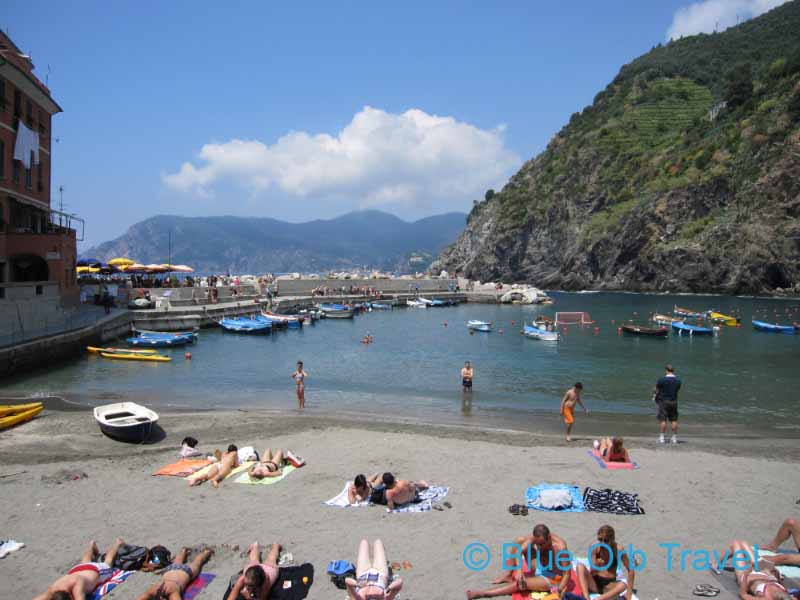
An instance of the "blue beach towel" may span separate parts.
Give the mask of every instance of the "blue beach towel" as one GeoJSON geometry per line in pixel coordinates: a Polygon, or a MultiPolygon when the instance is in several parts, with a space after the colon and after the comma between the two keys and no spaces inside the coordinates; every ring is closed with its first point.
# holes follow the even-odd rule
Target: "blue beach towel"
{"type": "Polygon", "coordinates": [[[414,513],[432,510],[434,504],[443,501],[449,491],[449,487],[436,486],[432,486],[419,492],[419,502],[406,504],[398,507],[393,510],[387,508],[387,512],[400,513],[414,513]]]}
{"type": "Polygon", "coordinates": [[[527,489],[525,495],[527,506],[532,509],[554,512],[584,512],[585,508],[582,495],[578,487],[564,484],[555,484],[541,483],[527,489]],[[541,492],[545,490],[567,490],[572,498],[572,506],[568,508],[556,509],[545,508],[534,505],[541,492]]]}

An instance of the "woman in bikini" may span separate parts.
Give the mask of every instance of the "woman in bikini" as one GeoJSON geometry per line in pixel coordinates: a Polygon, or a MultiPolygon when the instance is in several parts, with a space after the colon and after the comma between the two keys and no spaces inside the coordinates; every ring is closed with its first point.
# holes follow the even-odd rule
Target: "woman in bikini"
{"type": "MultiPolygon", "coordinates": [[[[787,590],[781,582],[782,577],[775,567],[774,563],[764,558],[756,560],[756,555],[752,547],[748,542],[740,540],[734,540],[727,550],[727,556],[732,557],[738,552],[740,557],[744,552],[749,558],[750,568],[740,569],[734,569],[736,580],[739,585],[739,595],[742,600],[751,600],[755,598],[764,598],[768,600],[793,600],[787,590]]],[[[732,558],[728,562],[734,562],[732,558]]]]}
{"type": "Polygon", "coordinates": [[[199,485],[206,481],[210,480],[213,487],[218,488],[221,482],[239,465],[238,458],[238,448],[232,444],[228,447],[228,451],[218,457],[218,462],[214,463],[207,469],[203,470],[196,474],[187,478],[190,487],[199,485]]]}
{"type": "Polygon", "coordinates": [[[290,450],[287,450],[285,455],[282,449],[275,449],[274,455],[268,447],[263,453],[261,461],[251,467],[248,471],[249,476],[253,479],[262,479],[266,477],[279,477],[283,475],[283,468],[286,464],[290,464],[298,468],[304,465],[305,461],[299,457],[290,450]]]}
{"type": "Polygon", "coordinates": [[[634,571],[627,555],[622,546],[616,542],[614,529],[608,525],[604,525],[597,532],[597,543],[591,547],[590,562],[590,567],[586,567],[582,562],[577,564],[577,576],[583,598],[589,598],[591,594],[601,594],[593,600],[608,600],[617,598],[624,593],[627,600],[631,600],[634,581],[634,571]],[[618,580],[617,573],[620,564],[626,568],[628,581],[618,580]]]}
{"type": "Polygon", "coordinates": [[[303,370],[303,361],[297,361],[296,369],[292,376],[296,383],[296,391],[299,409],[304,409],[305,400],[304,393],[305,386],[304,381],[308,374],[303,370]]]}
{"type": "Polygon", "coordinates": [[[279,544],[272,545],[265,561],[261,563],[261,547],[256,541],[248,549],[249,562],[243,573],[237,580],[225,600],[237,600],[240,596],[248,600],[266,600],[272,587],[277,580],[279,575],[278,560],[281,548],[279,544]]]}
{"type": "Polygon", "coordinates": [[[373,547],[373,553],[372,560],[370,560],[368,540],[363,539],[360,543],[356,569],[356,578],[346,577],[345,582],[350,600],[393,600],[402,588],[402,580],[398,577],[390,584],[385,550],[381,540],[375,540],[373,547]]]}
{"type": "Polygon", "coordinates": [[[382,485],[381,475],[375,472],[371,477],[367,478],[362,474],[357,475],[354,480],[348,487],[348,500],[350,504],[354,504],[369,501],[376,486],[382,485]]]}
{"type": "Polygon", "coordinates": [[[186,564],[189,551],[187,548],[182,548],[174,562],[163,571],[160,580],[152,585],[137,600],[182,600],[185,589],[198,576],[213,553],[211,549],[203,549],[190,563],[186,564]]]}
{"type": "Polygon", "coordinates": [[[606,437],[600,441],[598,449],[602,457],[605,462],[623,462],[630,463],[631,461],[628,452],[624,447],[624,440],[620,437],[614,437],[610,438],[606,437]]]}

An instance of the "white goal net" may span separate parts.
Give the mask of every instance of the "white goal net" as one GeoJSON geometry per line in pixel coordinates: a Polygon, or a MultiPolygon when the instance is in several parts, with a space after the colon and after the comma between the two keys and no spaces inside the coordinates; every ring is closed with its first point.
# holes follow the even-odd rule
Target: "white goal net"
{"type": "Polygon", "coordinates": [[[556,325],[570,325],[575,324],[580,325],[593,324],[589,314],[585,312],[557,312],[555,316],[555,321],[556,325]]]}

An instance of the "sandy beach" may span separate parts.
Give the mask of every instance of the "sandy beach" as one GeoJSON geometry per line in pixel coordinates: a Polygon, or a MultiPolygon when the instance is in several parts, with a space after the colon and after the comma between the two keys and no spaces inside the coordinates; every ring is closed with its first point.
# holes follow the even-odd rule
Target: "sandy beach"
{"type": "MultiPolygon", "coordinates": [[[[658,544],[674,542],[693,549],[719,550],[734,537],[765,543],[786,517],[797,516],[796,462],[800,456],[795,439],[704,438],[699,427],[689,430],[679,446],[658,446],[654,436],[626,438],[626,445],[641,468],[633,471],[602,471],[587,453],[592,437],[577,431],[577,440],[568,447],[557,434],[542,432],[483,431],[469,428],[402,424],[273,411],[185,412],[161,414],[165,438],[147,445],[121,444],[102,435],[88,411],[47,411],[38,419],[0,435],[0,502],[4,516],[0,537],[23,541],[27,546],[0,561],[3,598],[31,598],[76,563],[87,541],[94,538],[103,550],[118,536],[135,545],[165,545],[175,553],[182,545],[212,544],[217,550],[206,570],[218,576],[198,597],[221,599],[230,576],[245,565],[244,550],[252,542],[281,542],[297,564],[312,562],[316,578],[307,598],[342,600],[346,593],[332,586],[324,571],[329,560],[354,560],[360,538],[383,539],[391,561],[409,561],[413,568],[399,572],[405,582],[401,598],[462,599],[467,588],[485,588],[498,573],[500,548],[541,521],[564,538],[575,555],[585,556],[599,526],[608,523],[616,528],[618,541],[647,552],[648,564],[635,580],[639,599],[690,598],[695,583],[716,583],[710,572],[666,572],[666,551],[658,544]],[[151,476],[156,469],[174,461],[183,436],[194,435],[206,452],[229,444],[292,448],[309,463],[272,486],[250,486],[227,481],[217,491],[206,485],[191,490],[184,479],[151,476]],[[384,471],[449,487],[452,509],[415,514],[389,514],[381,507],[340,509],[322,505],[356,474],[384,471]],[[565,483],[639,493],[645,516],[615,516],[592,512],[558,514],[533,511],[527,516],[511,516],[507,506],[523,502],[525,489],[540,482],[565,483]],[[461,561],[464,547],[475,541],[487,544],[495,556],[484,572],[469,571],[461,561]]],[[[107,596],[112,599],[133,599],[155,580],[153,574],[137,573],[107,596]]],[[[734,597],[724,589],[719,598],[734,597]]]]}

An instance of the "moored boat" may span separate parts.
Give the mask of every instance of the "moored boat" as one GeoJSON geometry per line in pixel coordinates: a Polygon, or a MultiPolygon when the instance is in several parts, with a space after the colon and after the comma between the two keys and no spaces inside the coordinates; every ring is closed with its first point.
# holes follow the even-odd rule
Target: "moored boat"
{"type": "Polygon", "coordinates": [[[146,354],[155,354],[157,351],[153,349],[112,348],[106,348],[87,346],[87,351],[92,354],[99,354],[103,352],[108,353],[126,353],[131,354],[131,353],[148,355],[146,354]]]}
{"type": "Polygon", "coordinates": [[[143,337],[127,338],[126,342],[135,347],[172,347],[183,346],[192,343],[193,338],[190,336],[178,336],[174,337],[143,337]]]}
{"type": "Polygon", "coordinates": [[[686,334],[691,336],[698,335],[713,335],[714,331],[710,328],[694,325],[690,325],[680,321],[673,321],[671,324],[672,329],[678,332],[678,334],[686,334]]]}
{"type": "Polygon", "coordinates": [[[36,402],[32,403],[28,403],[11,405],[0,405],[0,417],[4,417],[9,415],[34,409],[43,406],[43,402],[36,402]]]}
{"type": "Polygon", "coordinates": [[[694,311],[690,309],[682,308],[674,305],[673,314],[687,318],[693,318],[700,319],[706,317],[706,313],[694,311]]]}
{"type": "Polygon", "coordinates": [[[237,333],[267,333],[271,331],[272,326],[272,322],[266,319],[262,320],[239,317],[234,319],[224,318],[219,321],[219,325],[226,331],[237,333]]]}
{"type": "Polygon", "coordinates": [[[110,352],[101,352],[100,355],[104,358],[108,359],[121,360],[148,361],[153,362],[168,362],[172,360],[171,357],[159,354],[144,354],[136,353],[110,352]]]}
{"type": "Polygon", "coordinates": [[[193,341],[197,339],[199,328],[195,328],[191,331],[173,332],[166,332],[147,330],[143,330],[134,328],[134,332],[140,337],[149,337],[153,338],[170,337],[189,337],[193,341]]]}
{"type": "Polygon", "coordinates": [[[30,420],[43,411],[44,407],[42,403],[28,403],[30,404],[10,405],[0,406],[0,430],[2,430],[30,420]]]}
{"type": "Polygon", "coordinates": [[[651,314],[650,320],[660,325],[670,326],[673,321],[677,321],[681,322],[683,319],[678,319],[673,316],[657,313],[651,314]]]}
{"type": "Polygon", "coordinates": [[[117,440],[131,442],[144,442],[149,436],[158,418],[158,414],[151,410],[132,402],[121,402],[102,406],[94,408],[94,417],[103,433],[117,440]]]}
{"type": "Polygon", "coordinates": [[[426,308],[428,307],[428,303],[421,301],[423,300],[418,299],[416,300],[407,300],[406,302],[407,306],[414,308],[426,308]]]}
{"type": "Polygon", "coordinates": [[[320,304],[320,309],[325,318],[338,318],[342,319],[349,318],[353,318],[354,314],[354,308],[339,304],[320,304]]]}
{"type": "Polygon", "coordinates": [[[285,315],[274,313],[270,311],[262,310],[260,315],[256,315],[256,320],[263,320],[262,317],[272,322],[284,325],[290,328],[298,328],[301,326],[301,322],[305,317],[298,315],[285,315]]]}
{"type": "Polygon", "coordinates": [[[632,324],[624,324],[620,326],[622,331],[628,334],[640,336],[664,338],[668,336],[669,331],[667,327],[649,327],[632,324]]]}
{"type": "Polygon", "coordinates": [[[467,327],[472,330],[477,331],[487,332],[491,331],[492,327],[492,323],[478,320],[469,320],[467,323],[467,327]]]}
{"type": "Polygon", "coordinates": [[[559,335],[557,331],[552,331],[534,326],[524,325],[523,330],[523,334],[527,337],[543,341],[559,341],[559,335]]]}
{"type": "Polygon", "coordinates": [[[392,304],[384,303],[376,303],[374,302],[370,305],[372,309],[379,310],[390,310],[394,309],[392,304]]]}
{"type": "Polygon", "coordinates": [[[797,325],[789,325],[791,326],[769,323],[753,319],[752,322],[754,328],[759,331],[774,333],[793,334],[797,333],[798,329],[797,325]]]}
{"type": "Polygon", "coordinates": [[[728,326],[732,326],[734,327],[740,324],[740,319],[732,316],[723,314],[715,311],[708,311],[708,318],[713,322],[717,324],[722,324],[728,326]]]}

